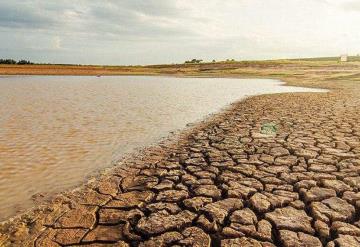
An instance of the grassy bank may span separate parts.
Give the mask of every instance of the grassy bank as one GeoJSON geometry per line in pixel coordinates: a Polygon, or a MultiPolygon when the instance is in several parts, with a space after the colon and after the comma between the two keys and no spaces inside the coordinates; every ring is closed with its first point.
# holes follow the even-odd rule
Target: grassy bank
{"type": "Polygon", "coordinates": [[[356,57],[352,57],[349,62],[341,63],[334,58],[318,58],[283,60],[250,61],[234,62],[221,62],[211,63],[189,64],[158,65],[142,66],[111,66],[81,65],[0,65],[0,75],[92,75],[96,76],[101,75],[167,75],[190,76],[205,76],[258,77],[263,77],[283,79],[289,82],[303,80],[303,84],[312,84],[312,81],[317,81],[318,86],[320,81],[339,80],[346,80],[350,79],[354,81],[360,80],[360,76],[359,72],[360,66],[360,61],[356,57]]]}

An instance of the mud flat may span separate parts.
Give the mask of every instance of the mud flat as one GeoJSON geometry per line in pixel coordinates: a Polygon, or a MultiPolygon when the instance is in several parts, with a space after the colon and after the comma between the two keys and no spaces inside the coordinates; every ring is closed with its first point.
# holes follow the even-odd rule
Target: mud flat
{"type": "Polygon", "coordinates": [[[351,67],[345,76],[343,70],[336,75],[333,70],[329,76],[329,67],[299,75],[291,75],[284,79],[294,85],[308,85],[331,89],[329,93],[292,93],[255,96],[235,104],[231,108],[184,132],[175,140],[170,140],[158,146],[145,150],[141,155],[124,160],[107,174],[74,191],[62,194],[52,202],[24,215],[2,224],[0,241],[6,246],[66,246],[70,245],[103,246],[278,246],[360,246],[360,179],[359,175],[360,159],[360,97],[359,77],[351,67]]]}

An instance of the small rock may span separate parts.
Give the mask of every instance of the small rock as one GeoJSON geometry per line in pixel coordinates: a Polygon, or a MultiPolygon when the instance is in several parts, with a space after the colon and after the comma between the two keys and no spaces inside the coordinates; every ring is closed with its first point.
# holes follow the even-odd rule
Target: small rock
{"type": "Polygon", "coordinates": [[[311,226],[311,222],[312,218],[307,215],[304,210],[298,210],[291,207],[287,207],[283,208],[279,208],[274,211],[270,213],[266,213],[265,218],[274,224],[278,230],[282,230],[283,229],[285,230],[300,231],[312,234],[314,233],[314,229],[311,226]]]}
{"type": "Polygon", "coordinates": [[[359,191],[360,187],[360,176],[355,176],[357,177],[350,177],[344,178],[344,180],[343,181],[352,187],[358,189],[359,191]]]}
{"type": "Polygon", "coordinates": [[[360,228],[357,227],[353,225],[344,222],[338,221],[334,221],[331,227],[332,232],[333,231],[336,232],[337,235],[343,234],[344,235],[349,235],[356,236],[360,237],[360,228]]]}
{"type": "Polygon", "coordinates": [[[184,238],[183,237],[179,232],[167,232],[165,233],[164,233],[159,236],[153,237],[149,240],[139,244],[139,247],[165,247],[171,245],[176,242],[184,238]]]}
{"type": "Polygon", "coordinates": [[[73,192],[69,195],[67,196],[70,198],[75,202],[79,204],[85,205],[100,206],[101,206],[107,203],[111,198],[111,197],[112,196],[108,195],[101,194],[91,189],[86,189],[88,190],[78,190],[80,191],[73,192]]]}
{"type": "Polygon", "coordinates": [[[175,183],[173,181],[169,180],[164,180],[160,182],[160,183],[153,187],[154,189],[159,190],[171,189],[173,188],[175,183]]]}
{"type": "Polygon", "coordinates": [[[244,237],[240,237],[242,238],[229,239],[225,239],[221,240],[221,246],[224,247],[233,247],[237,246],[246,247],[276,247],[273,244],[265,242],[261,242],[257,240],[250,238],[244,237]]]}
{"type": "Polygon", "coordinates": [[[360,245],[360,237],[354,236],[345,235],[341,235],[336,239],[334,241],[338,247],[359,247],[360,245]]]}
{"type": "Polygon", "coordinates": [[[294,208],[297,209],[301,210],[305,208],[305,205],[303,201],[299,200],[294,200],[296,201],[291,202],[289,205],[294,208]]]}
{"type": "Polygon", "coordinates": [[[289,156],[285,156],[277,157],[274,162],[275,165],[283,165],[292,166],[296,164],[297,162],[297,157],[295,156],[287,155],[289,156]]]}
{"type": "Polygon", "coordinates": [[[200,215],[198,219],[197,220],[197,224],[203,229],[207,231],[208,232],[216,232],[218,230],[218,226],[215,221],[210,222],[204,215],[200,215]]]}
{"type": "Polygon", "coordinates": [[[306,149],[299,149],[295,150],[295,155],[298,156],[303,157],[307,159],[313,159],[317,157],[318,155],[319,154],[315,151],[306,149]]]}
{"type": "Polygon", "coordinates": [[[358,202],[360,199],[360,192],[345,191],[343,194],[342,200],[343,199],[347,201],[352,204],[355,204],[357,200],[358,202]]]}
{"type": "Polygon", "coordinates": [[[328,173],[337,171],[337,167],[333,165],[317,163],[313,164],[312,163],[309,167],[309,170],[315,172],[322,172],[327,173],[328,171],[328,173]]]}
{"type": "Polygon", "coordinates": [[[79,229],[56,229],[56,232],[54,237],[54,241],[62,245],[66,245],[79,244],[84,235],[89,231],[86,229],[81,229],[77,228],[79,229]]]}
{"type": "Polygon", "coordinates": [[[215,199],[219,199],[221,196],[221,190],[214,185],[200,185],[202,186],[198,186],[194,189],[194,193],[198,196],[203,196],[210,197],[215,199]]]}
{"type": "Polygon", "coordinates": [[[351,187],[343,182],[339,180],[325,180],[327,179],[321,181],[322,185],[326,188],[329,188],[334,190],[338,193],[342,193],[348,190],[351,190],[351,187]]]}
{"type": "Polygon", "coordinates": [[[121,184],[122,187],[125,192],[136,190],[139,191],[147,190],[152,188],[158,184],[158,179],[157,177],[141,176],[142,175],[134,177],[129,176],[124,178],[121,184]]]}
{"type": "Polygon", "coordinates": [[[310,235],[299,232],[298,233],[286,230],[281,230],[279,231],[280,235],[280,239],[284,247],[310,247],[321,247],[323,246],[319,239],[310,235]]]}
{"type": "Polygon", "coordinates": [[[288,150],[282,147],[275,147],[271,149],[270,152],[271,155],[277,157],[282,156],[286,156],[290,154],[288,150]]]}
{"type": "Polygon", "coordinates": [[[54,225],[55,227],[60,228],[86,228],[90,229],[91,228],[95,225],[96,221],[96,215],[97,207],[95,206],[88,206],[78,205],[76,208],[69,211],[59,218],[57,222],[54,225]]]}
{"type": "Polygon", "coordinates": [[[248,208],[244,208],[246,209],[238,210],[234,211],[230,217],[230,221],[233,222],[241,224],[249,225],[253,225],[257,223],[257,217],[255,213],[248,208]]]}
{"type": "Polygon", "coordinates": [[[132,222],[134,218],[135,219],[140,219],[143,215],[142,211],[135,209],[128,211],[126,211],[117,209],[101,208],[98,213],[99,215],[99,223],[102,224],[115,224],[124,223],[127,221],[132,222]]]}
{"type": "Polygon", "coordinates": [[[130,192],[119,194],[117,195],[116,200],[112,200],[105,205],[104,206],[104,207],[117,208],[127,208],[138,207],[142,206],[145,202],[147,202],[151,201],[154,196],[154,193],[149,191],[142,191],[144,192],[136,191],[132,191],[130,192]]]}
{"type": "Polygon", "coordinates": [[[302,193],[306,202],[321,201],[328,198],[335,197],[336,195],[336,194],[335,190],[331,189],[317,187],[313,187],[306,191],[302,190],[300,190],[301,195],[302,193]]]}
{"type": "Polygon", "coordinates": [[[182,233],[184,237],[184,239],[179,241],[179,244],[186,246],[201,247],[210,247],[211,245],[211,239],[209,235],[207,234],[201,229],[197,227],[189,227],[191,228],[186,228],[182,233]]]}
{"type": "Polygon", "coordinates": [[[169,215],[166,211],[162,211],[151,214],[149,217],[145,217],[140,219],[137,225],[137,229],[142,232],[146,234],[152,234],[150,235],[162,233],[166,231],[180,229],[186,225],[190,224],[196,215],[186,210],[174,215],[169,215]]]}
{"type": "Polygon", "coordinates": [[[159,202],[157,203],[153,203],[146,206],[147,209],[149,210],[153,213],[154,212],[165,210],[169,212],[171,214],[175,214],[181,211],[181,208],[175,203],[169,203],[159,202]]]}
{"type": "Polygon", "coordinates": [[[336,197],[335,197],[328,199],[321,202],[314,202],[310,205],[311,211],[314,217],[327,223],[331,221],[344,221],[348,220],[352,218],[355,212],[355,208],[344,200],[341,199],[336,197]]]}
{"type": "Polygon", "coordinates": [[[314,224],[314,227],[316,231],[320,237],[321,239],[326,240],[330,238],[330,229],[328,225],[324,222],[319,220],[316,220],[314,224]]]}
{"type": "Polygon", "coordinates": [[[255,193],[250,199],[250,204],[256,211],[260,213],[264,213],[270,210],[271,204],[268,200],[268,198],[264,195],[260,193],[255,193]]]}
{"type": "Polygon", "coordinates": [[[116,242],[122,240],[124,240],[123,231],[123,225],[108,226],[98,225],[98,226],[89,232],[82,241],[82,242],[86,243],[87,242],[101,241],[112,242],[116,242]]]}
{"type": "Polygon", "coordinates": [[[212,203],[212,199],[207,197],[192,197],[194,198],[190,198],[183,201],[184,204],[187,208],[192,209],[196,211],[198,211],[207,204],[212,203]]]}
{"type": "Polygon", "coordinates": [[[227,199],[208,204],[204,207],[203,206],[203,210],[207,212],[212,218],[212,219],[221,224],[223,223],[225,218],[228,214],[229,212],[237,209],[241,209],[243,208],[243,204],[241,199],[229,198],[227,199]]]}
{"type": "Polygon", "coordinates": [[[183,200],[189,196],[188,192],[183,190],[164,190],[159,193],[156,198],[157,201],[168,202],[176,202],[181,201],[183,200]]]}
{"type": "Polygon", "coordinates": [[[309,189],[316,186],[317,185],[316,181],[312,180],[302,180],[298,182],[294,185],[295,190],[300,190],[302,188],[309,189]]]}
{"type": "Polygon", "coordinates": [[[98,191],[102,194],[110,195],[115,197],[119,192],[120,182],[120,178],[115,176],[113,177],[108,178],[104,181],[100,181],[98,185],[97,184],[98,191]]]}

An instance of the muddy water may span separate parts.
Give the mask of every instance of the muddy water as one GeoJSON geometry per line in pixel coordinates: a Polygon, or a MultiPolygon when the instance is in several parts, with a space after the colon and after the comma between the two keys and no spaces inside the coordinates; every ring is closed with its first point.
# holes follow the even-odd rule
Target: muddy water
{"type": "Polygon", "coordinates": [[[172,131],[183,127],[188,123],[196,121],[210,113],[216,112],[226,105],[247,95],[266,93],[302,91],[310,91],[310,89],[286,87],[277,81],[269,80],[211,79],[195,78],[141,77],[68,77],[25,76],[27,77],[0,77],[0,221],[33,206],[32,195],[40,193],[53,194],[75,186],[84,181],[86,176],[110,165],[112,161],[137,148],[152,143],[172,131]]]}

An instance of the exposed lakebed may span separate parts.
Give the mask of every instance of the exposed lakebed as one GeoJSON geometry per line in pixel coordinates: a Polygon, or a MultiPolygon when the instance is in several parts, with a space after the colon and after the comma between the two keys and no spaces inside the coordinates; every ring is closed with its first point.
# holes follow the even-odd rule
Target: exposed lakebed
{"type": "Polygon", "coordinates": [[[198,121],[210,113],[214,113],[231,103],[252,95],[287,92],[321,92],[322,90],[294,87],[282,86],[282,82],[274,80],[256,79],[195,78],[154,77],[150,76],[90,77],[74,76],[12,76],[8,77],[0,77],[0,201],[0,220],[5,219],[33,205],[32,194],[53,194],[74,187],[83,181],[90,174],[110,166],[111,162],[132,151],[155,142],[166,136],[172,131],[183,128],[186,124],[198,121]]]}

